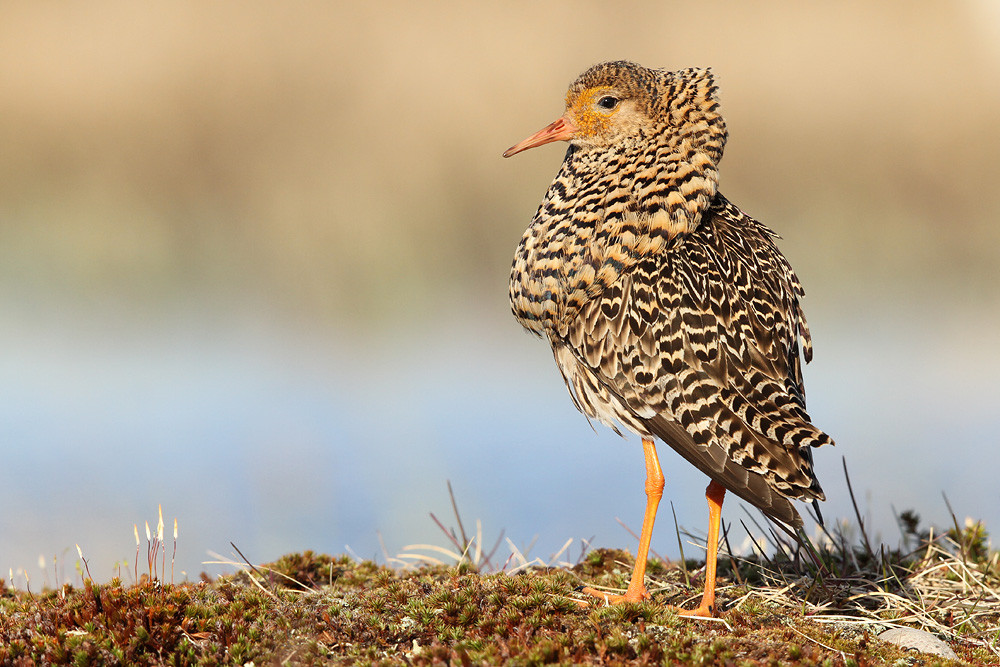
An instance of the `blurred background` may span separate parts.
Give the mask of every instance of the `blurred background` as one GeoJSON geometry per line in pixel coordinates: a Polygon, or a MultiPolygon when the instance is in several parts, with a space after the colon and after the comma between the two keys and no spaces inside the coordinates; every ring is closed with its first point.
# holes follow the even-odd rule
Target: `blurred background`
{"type": "MultiPolygon", "coordinates": [[[[507,283],[513,251],[563,156],[562,144],[502,160],[501,151],[560,116],[566,86],[598,60],[627,59],[662,67],[713,66],[731,136],[722,166],[722,192],[784,236],[781,245],[805,284],[817,358],[806,370],[811,415],[838,443],[816,453],[828,520],[853,517],[842,470],[842,456],[873,532],[892,545],[900,538],[892,513],[912,508],[939,527],[951,525],[942,491],[957,513],[1000,527],[998,377],[1000,373],[1000,6],[992,1],[789,4],[785,3],[355,3],[175,2],[152,7],[122,0],[70,5],[55,2],[3,3],[0,23],[0,577],[22,568],[40,583],[39,556],[72,564],[78,542],[99,581],[134,556],[133,524],[179,519],[177,572],[232,571],[202,563],[234,542],[255,563],[305,549],[383,559],[378,533],[392,555],[414,541],[447,544],[427,513],[451,522],[446,480],[451,480],[467,525],[481,519],[488,543],[501,531],[545,560],[571,536],[602,546],[636,548],[616,517],[638,530],[644,505],[642,449],[601,427],[594,432],[572,406],[546,344],[523,333],[508,314],[507,283]]],[[[682,526],[701,533],[707,524],[703,475],[662,446],[667,492],[682,526]]],[[[678,555],[668,503],[664,503],[652,548],[667,556],[678,555]]],[[[723,512],[738,538],[746,513],[732,500],[723,512]]]]}

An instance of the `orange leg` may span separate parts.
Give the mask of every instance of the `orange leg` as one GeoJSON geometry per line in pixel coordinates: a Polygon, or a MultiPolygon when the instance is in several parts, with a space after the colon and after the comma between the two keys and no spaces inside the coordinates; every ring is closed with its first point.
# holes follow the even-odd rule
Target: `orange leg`
{"type": "Polygon", "coordinates": [[[699,606],[693,610],[680,612],[681,616],[704,617],[715,617],[715,590],[718,544],[721,515],[721,510],[726,488],[712,480],[706,490],[706,497],[709,508],[709,530],[706,545],[706,569],[704,593],[699,606]]]}
{"type": "MultiPolygon", "coordinates": [[[[588,587],[581,588],[580,592],[597,598],[607,604],[619,604],[650,599],[650,595],[644,584],[644,577],[655,517],[665,481],[652,440],[643,438],[643,444],[647,476],[645,486],[647,501],[638,551],[630,583],[624,595],[611,594],[588,587]]],[[[702,599],[698,607],[690,611],[680,610],[680,616],[697,617],[713,617],[715,613],[715,592],[718,544],[722,505],[726,488],[712,480],[705,491],[709,509],[709,529],[707,543],[705,587],[702,599]]],[[[580,602],[581,606],[588,606],[587,602],[580,602]]]]}
{"type": "MultiPolygon", "coordinates": [[[[608,604],[619,604],[625,602],[637,602],[648,599],[650,595],[644,583],[644,576],[656,513],[663,491],[665,479],[660,466],[653,440],[644,438],[642,442],[645,457],[646,475],[645,489],[647,497],[647,501],[640,538],[640,542],[631,579],[624,595],[614,595],[585,586],[580,592],[593,596],[608,604]]],[[[582,603],[585,607],[588,603],[582,603]]]]}

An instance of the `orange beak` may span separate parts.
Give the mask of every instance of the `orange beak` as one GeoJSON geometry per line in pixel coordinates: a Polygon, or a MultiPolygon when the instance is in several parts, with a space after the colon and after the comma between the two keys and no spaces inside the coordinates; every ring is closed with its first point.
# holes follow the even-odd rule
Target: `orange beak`
{"type": "Polygon", "coordinates": [[[577,130],[577,127],[565,117],[561,117],[541,130],[524,140],[508,149],[503,153],[503,157],[510,157],[525,150],[546,144],[554,141],[569,140],[573,137],[577,130]]]}

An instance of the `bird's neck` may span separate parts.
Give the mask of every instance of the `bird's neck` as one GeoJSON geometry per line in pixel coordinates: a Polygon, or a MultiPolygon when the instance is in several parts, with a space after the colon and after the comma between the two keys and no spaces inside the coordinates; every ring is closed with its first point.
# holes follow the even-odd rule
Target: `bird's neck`
{"type": "Polygon", "coordinates": [[[620,155],[608,155],[605,170],[616,175],[617,184],[609,191],[602,221],[597,225],[595,240],[620,244],[623,252],[634,260],[664,251],[675,239],[696,230],[718,192],[719,175],[717,163],[722,150],[710,149],[684,135],[672,134],[665,128],[658,128],[657,135],[641,138],[634,151],[622,151],[620,155]]]}

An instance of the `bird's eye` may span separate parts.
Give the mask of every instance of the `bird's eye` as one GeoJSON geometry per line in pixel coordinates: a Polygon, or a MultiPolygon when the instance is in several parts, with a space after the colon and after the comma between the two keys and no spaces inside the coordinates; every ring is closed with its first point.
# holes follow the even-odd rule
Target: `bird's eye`
{"type": "Polygon", "coordinates": [[[597,106],[602,108],[608,110],[614,109],[619,103],[619,99],[615,97],[611,96],[602,96],[597,102],[597,106]]]}

